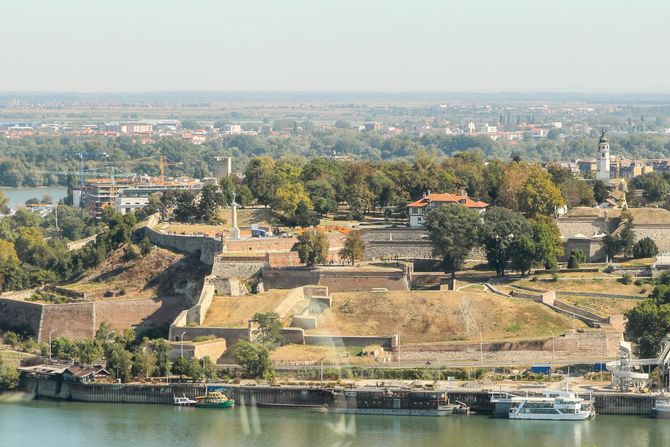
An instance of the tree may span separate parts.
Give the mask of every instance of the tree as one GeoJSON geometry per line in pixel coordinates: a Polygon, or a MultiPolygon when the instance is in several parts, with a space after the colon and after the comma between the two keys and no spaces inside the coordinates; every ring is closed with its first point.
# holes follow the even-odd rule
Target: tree
{"type": "Polygon", "coordinates": [[[601,203],[606,200],[609,194],[605,184],[602,180],[595,180],[593,187],[593,192],[596,203],[601,203]]]}
{"type": "Polygon", "coordinates": [[[621,240],[618,236],[614,236],[610,234],[606,234],[603,238],[603,246],[604,244],[607,260],[607,262],[611,262],[616,255],[621,252],[621,240]]]}
{"type": "Polygon", "coordinates": [[[200,194],[197,206],[197,218],[206,223],[211,223],[215,221],[219,209],[226,204],[226,199],[224,194],[219,190],[218,186],[211,184],[207,184],[203,188],[200,194]]]}
{"type": "Polygon", "coordinates": [[[8,241],[0,239],[0,265],[7,263],[19,264],[19,259],[13,244],[8,241]]]}
{"type": "Polygon", "coordinates": [[[365,247],[361,235],[360,230],[353,230],[346,237],[343,247],[339,252],[340,259],[341,258],[348,261],[354,266],[355,262],[364,258],[365,247]]]}
{"type": "Polygon", "coordinates": [[[162,339],[152,340],[150,347],[156,356],[156,365],[157,373],[161,376],[166,376],[170,374],[171,367],[170,354],[170,345],[164,340],[162,339]]]}
{"type": "Polygon", "coordinates": [[[293,220],[294,224],[303,228],[311,226],[318,222],[311,216],[309,207],[304,201],[300,201],[297,206],[295,212],[293,220]]]}
{"type": "Polygon", "coordinates": [[[254,343],[241,340],[233,346],[233,354],[237,363],[245,369],[248,376],[254,378],[258,378],[270,381],[274,380],[274,368],[270,359],[269,350],[264,346],[258,343],[254,343]]]}
{"type": "Polygon", "coordinates": [[[543,265],[545,269],[552,270],[556,270],[558,265],[557,258],[563,255],[563,245],[560,232],[555,220],[547,216],[540,215],[530,221],[532,229],[532,238],[535,244],[535,252],[533,256],[533,263],[538,263],[543,265]]]}
{"type": "Polygon", "coordinates": [[[582,250],[578,249],[571,250],[568,262],[568,269],[577,269],[581,266],[579,265],[587,260],[582,250]]]}
{"type": "Polygon", "coordinates": [[[281,319],[277,313],[273,312],[266,312],[262,313],[255,313],[250,321],[258,326],[254,333],[254,339],[265,346],[272,346],[283,343],[284,339],[282,333],[283,327],[281,319]]]}
{"type": "Polygon", "coordinates": [[[132,360],[134,356],[121,345],[115,343],[108,346],[105,355],[107,363],[106,364],[106,368],[114,378],[119,379],[125,383],[131,380],[132,376],[132,360]]]}
{"type": "Polygon", "coordinates": [[[520,214],[505,208],[493,206],[487,209],[483,219],[483,223],[480,235],[480,241],[484,247],[489,265],[495,269],[497,276],[504,276],[506,268],[514,253],[513,246],[515,240],[531,233],[531,227],[527,220],[520,214]]]}
{"type": "Polygon", "coordinates": [[[527,216],[532,217],[540,214],[549,216],[554,215],[557,209],[565,204],[560,190],[552,181],[550,177],[546,172],[538,170],[534,170],[524,185],[519,193],[518,198],[519,211],[524,212],[527,216]]]}
{"type": "Polygon", "coordinates": [[[636,259],[653,257],[657,255],[659,251],[654,241],[650,237],[646,237],[637,241],[634,245],[632,250],[633,256],[636,259]]]}
{"type": "Polygon", "coordinates": [[[147,378],[153,375],[156,370],[156,362],[157,358],[155,353],[151,351],[147,351],[139,349],[135,354],[132,367],[132,374],[136,377],[142,377],[147,378]]]}
{"type": "Polygon", "coordinates": [[[559,184],[561,192],[566,203],[569,207],[586,206],[592,206],[594,201],[594,191],[589,187],[585,181],[574,178],[570,178],[559,184]]]}
{"type": "Polygon", "coordinates": [[[140,251],[143,257],[147,255],[152,251],[153,247],[153,245],[147,236],[145,235],[141,241],[140,244],[140,251]]]}
{"type": "Polygon", "coordinates": [[[303,183],[284,183],[277,187],[271,202],[272,210],[285,220],[289,221],[293,221],[299,204],[302,202],[304,207],[308,210],[311,209],[312,205],[311,201],[304,188],[303,183]]]}
{"type": "Polygon", "coordinates": [[[271,203],[274,195],[275,186],[275,179],[273,173],[275,166],[275,161],[268,157],[257,157],[250,160],[245,171],[245,182],[252,194],[260,204],[268,206],[271,203]]]}
{"type": "Polygon", "coordinates": [[[310,267],[320,264],[326,264],[328,257],[329,244],[326,234],[322,231],[312,232],[314,231],[305,231],[298,237],[297,248],[298,254],[301,262],[310,267]]]}
{"type": "Polygon", "coordinates": [[[89,340],[80,340],[76,342],[77,353],[76,356],[79,362],[83,364],[92,364],[97,361],[102,357],[102,351],[99,344],[89,340]]]}
{"type": "Polygon", "coordinates": [[[205,356],[201,359],[202,365],[202,370],[204,377],[210,380],[214,380],[218,379],[218,373],[216,365],[209,356],[205,356]]]}
{"type": "Polygon", "coordinates": [[[670,331],[670,287],[666,285],[660,285],[655,288],[650,297],[637,305],[632,309],[624,313],[627,319],[626,330],[628,337],[638,340],[639,356],[647,358],[655,357],[658,353],[662,340],[670,331]]]}
{"type": "Polygon", "coordinates": [[[456,272],[462,268],[465,260],[478,241],[480,222],[480,214],[459,204],[448,204],[432,211],[427,215],[425,226],[433,246],[433,255],[441,258],[446,273],[451,273],[452,278],[455,278],[456,272]]]}
{"type": "Polygon", "coordinates": [[[3,390],[15,388],[19,384],[20,375],[17,368],[12,365],[4,363],[2,356],[0,354],[0,390],[3,390]]]}
{"type": "Polygon", "coordinates": [[[521,236],[514,239],[510,247],[510,253],[511,267],[520,272],[523,277],[526,273],[530,271],[533,265],[535,256],[537,249],[536,245],[530,234],[522,234],[521,236]]]}
{"type": "Polygon", "coordinates": [[[8,213],[9,209],[8,206],[9,202],[9,198],[6,197],[2,191],[0,191],[0,214],[4,214],[8,213]]]}
{"type": "Polygon", "coordinates": [[[620,220],[623,224],[623,228],[619,233],[619,237],[621,241],[621,250],[625,256],[631,256],[634,243],[636,238],[633,227],[633,218],[627,210],[623,210],[621,214],[620,220]]]}

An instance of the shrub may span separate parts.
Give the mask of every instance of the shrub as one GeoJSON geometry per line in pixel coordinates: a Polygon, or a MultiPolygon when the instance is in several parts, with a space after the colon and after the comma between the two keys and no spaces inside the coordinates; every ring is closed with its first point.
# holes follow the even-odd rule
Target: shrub
{"type": "Polygon", "coordinates": [[[623,284],[628,285],[632,283],[632,278],[631,274],[627,273],[624,273],[622,276],[621,281],[623,284]]]}
{"type": "Polygon", "coordinates": [[[655,257],[658,253],[658,249],[654,241],[650,237],[645,237],[636,242],[633,246],[633,257],[637,259],[655,257]]]}

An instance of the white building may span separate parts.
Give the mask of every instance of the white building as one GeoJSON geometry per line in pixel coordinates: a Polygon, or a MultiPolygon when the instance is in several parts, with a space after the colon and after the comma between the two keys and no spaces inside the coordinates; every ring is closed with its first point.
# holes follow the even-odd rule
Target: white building
{"type": "Polygon", "coordinates": [[[597,170],[596,179],[605,181],[610,179],[610,148],[608,140],[605,135],[604,129],[603,130],[599,141],[597,153],[597,170]]]}
{"type": "Polygon", "coordinates": [[[466,195],[458,195],[446,193],[442,194],[430,194],[430,193],[420,199],[408,205],[410,224],[410,228],[421,228],[424,224],[426,220],[426,216],[434,209],[438,207],[453,203],[457,203],[469,208],[482,212],[490,205],[481,201],[474,200],[466,195]]]}

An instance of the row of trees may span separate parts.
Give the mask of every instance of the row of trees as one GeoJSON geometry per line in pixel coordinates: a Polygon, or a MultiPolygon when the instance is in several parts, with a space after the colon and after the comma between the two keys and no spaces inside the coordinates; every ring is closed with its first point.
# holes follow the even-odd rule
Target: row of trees
{"type": "MultiPolygon", "coordinates": [[[[285,136],[261,135],[236,135],[198,145],[167,137],[150,144],[141,144],[130,137],[106,138],[97,137],[85,138],[65,136],[51,138],[42,136],[17,140],[7,139],[0,140],[0,186],[16,187],[20,186],[67,185],[67,177],[41,174],[41,170],[77,171],[80,167],[78,153],[87,153],[85,170],[98,170],[97,161],[103,160],[121,165],[125,162],[142,158],[158,160],[161,154],[170,162],[181,163],[171,167],[171,173],[202,178],[210,175],[215,156],[231,155],[242,168],[252,157],[263,156],[279,159],[286,156],[323,157],[335,153],[370,161],[405,159],[411,159],[421,151],[434,152],[441,157],[470,151],[488,159],[509,159],[515,151],[526,159],[546,161],[575,159],[592,157],[596,143],[595,137],[568,137],[564,139],[530,139],[520,142],[494,141],[485,136],[430,134],[420,136],[403,136],[384,137],[376,132],[359,132],[340,127],[328,130],[311,129],[300,134],[285,136]]],[[[612,151],[632,158],[664,158],[670,154],[670,138],[662,135],[631,134],[619,136],[611,141],[612,151]]],[[[134,165],[132,170],[140,174],[159,175],[157,163],[144,165],[134,165]]]]}
{"type": "Polygon", "coordinates": [[[509,267],[524,274],[534,266],[541,265],[548,269],[557,269],[557,257],[562,255],[562,245],[559,231],[553,219],[543,215],[537,215],[530,219],[525,218],[522,214],[503,207],[489,207],[482,216],[477,212],[458,204],[451,204],[437,208],[429,213],[425,225],[433,245],[433,254],[441,259],[445,272],[451,273],[452,277],[460,270],[473,248],[480,246],[484,248],[489,265],[496,270],[497,276],[504,276],[509,267]]]}

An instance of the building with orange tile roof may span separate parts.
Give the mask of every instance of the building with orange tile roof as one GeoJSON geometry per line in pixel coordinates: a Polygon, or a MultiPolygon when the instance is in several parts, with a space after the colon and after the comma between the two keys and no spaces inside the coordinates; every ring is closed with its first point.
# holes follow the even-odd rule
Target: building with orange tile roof
{"type": "Polygon", "coordinates": [[[429,193],[420,199],[408,205],[410,222],[410,228],[419,228],[423,226],[428,213],[438,207],[453,203],[457,203],[472,209],[482,212],[489,204],[485,202],[476,200],[465,195],[452,194],[448,193],[429,193]]]}

